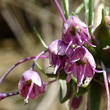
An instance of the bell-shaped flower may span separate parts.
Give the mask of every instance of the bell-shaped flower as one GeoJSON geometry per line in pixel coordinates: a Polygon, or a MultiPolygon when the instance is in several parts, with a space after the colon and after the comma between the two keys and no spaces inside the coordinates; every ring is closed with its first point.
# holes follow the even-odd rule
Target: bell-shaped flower
{"type": "Polygon", "coordinates": [[[32,70],[28,70],[24,72],[19,82],[18,86],[19,92],[22,97],[26,97],[26,99],[24,101],[26,105],[28,103],[28,99],[31,98],[32,99],[36,98],[41,94],[45,92],[45,86],[42,80],[38,74],[38,73],[32,70]]]}
{"type": "Polygon", "coordinates": [[[65,65],[65,63],[68,58],[68,57],[72,56],[73,52],[73,50],[71,46],[69,47],[67,51],[66,50],[68,46],[66,43],[61,40],[56,40],[54,41],[50,44],[48,49],[49,55],[50,64],[55,67],[54,75],[57,71],[58,70],[63,69],[65,65]]]}
{"type": "Polygon", "coordinates": [[[87,25],[83,22],[77,17],[75,16],[69,15],[69,17],[65,23],[64,24],[62,37],[63,41],[69,44],[69,45],[74,44],[72,45],[80,46],[86,43],[87,43],[92,46],[94,46],[88,42],[91,38],[90,34],[89,33],[87,25]]]}
{"type": "Polygon", "coordinates": [[[73,74],[73,75],[77,80],[77,87],[82,85],[83,80],[87,77],[90,78],[92,78],[97,70],[95,70],[96,66],[95,61],[92,55],[86,48],[82,46],[82,47],[79,46],[75,48],[73,56],[72,56],[70,60],[69,58],[65,64],[65,72],[67,73],[67,77],[66,79],[68,83],[71,79],[71,74],[73,74]]]}

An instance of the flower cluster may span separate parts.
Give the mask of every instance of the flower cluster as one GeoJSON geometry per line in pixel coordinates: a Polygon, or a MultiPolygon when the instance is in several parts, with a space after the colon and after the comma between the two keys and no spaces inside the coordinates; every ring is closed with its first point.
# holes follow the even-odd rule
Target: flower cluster
{"type": "MultiPolygon", "coordinates": [[[[58,39],[52,42],[45,51],[43,51],[36,56],[32,57],[29,57],[20,61],[11,67],[4,75],[0,80],[0,83],[4,80],[7,75],[18,65],[24,62],[29,60],[34,59],[34,61],[32,65],[29,70],[25,71],[22,76],[18,84],[18,92],[3,94],[5,93],[0,93],[0,100],[1,100],[6,97],[19,94],[23,97],[25,97],[24,103],[27,104],[30,97],[32,99],[37,98],[37,97],[45,92],[46,85],[48,85],[57,80],[60,79],[60,74],[62,74],[61,70],[62,72],[62,69],[66,77],[65,79],[67,83],[70,83],[72,79],[73,76],[76,81],[76,91],[78,94],[79,88],[83,86],[85,82],[84,82],[86,78],[88,78],[92,79],[96,71],[96,73],[102,72],[95,69],[96,68],[96,64],[94,59],[92,55],[89,51],[84,45],[87,44],[93,47],[96,47],[88,42],[91,38],[91,36],[88,30],[88,26],[77,17],[70,14],[67,20],[66,19],[62,13],[62,12],[57,1],[55,0],[54,1],[62,17],[64,22],[62,35],[61,39],[58,39]],[[51,66],[54,67],[54,70],[52,74],[57,76],[57,78],[47,83],[44,83],[42,79],[40,78],[39,74],[35,71],[34,70],[35,65],[38,59],[41,59],[39,58],[45,59],[46,57],[49,61],[51,66]],[[44,54],[47,53],[48,53],[48,55],[44,54]]],[[[80,98],[74,97],[70,102],[70,107],[74,109],[75,108],[77,108],[82,100],[82,96],[78,97],[80,98]]],[[[107,91],[108,97],[109,95],[109,91],[107,87],[106,85],[107,91]]],[[[107,82],[106,80],[106,84],[107,86],[107,82]]],[[[105,77],[103,78],[106,78],[106,74],[105,77]]]]}
{"type": "Polygon", "coordinates": [[[90,78],[94,76],[95,72],[95,70],[96,66],[95,61],[92,55],[89,51],[87,51],[89,50],[82,45],[86,43],[90,44],[89,42],[90,38],[91,38],[87,27],[85,23],[81,21],[78,17],[70,15],[66,22],[64,24],[62,38],[61,40],[56,40],[52,42],[49,46],[48,50],[49,52],[49,56],[50,64],[55,67],[54,75],[57,71],[59,77],[59,71],[63,69],[67,75],[66,80],[68,82],[70,82],[71,78],[71,74],[72,75],[77,79],[77,87],[81,86],[83,81],[86,78],[84,77],[88,77],[90,78]]]}
{"type": "Polygon", "coordinates": [[[69,17],[64,23],[62,35],[62,39],[58,39],[54,41],[49,45],[47,50],[42,52],[36,56],[34,57],[30,57],[26,59],[22,60],[16,64],[10,69],[6,73],[1,79],[0,82],[4,79],[11,70],[19,64],[31,59],[34,59],[34,61],[30,69],[24,72],[18,84],[18,87],[19,93],[22,97],[26,97],[24,101],[26,105],[28,103],[28,99],[31,98],[33,99],[37,97],[41,94],[45,92],[45,86],[49,84],[51,83],[49,83],[47,84],[43,82],[38,73],[34,71],[34,67],[36,62],[39,58],[48,58],[51,66],[52,66],[55,68],[53,72],[53,74],[55,74],[57,75],[57,79],[59,79],[60,71],[63,69],[66,75],[66,79],[65,80],[69,83],[71,79],[71,74],[77,81],[77,93],[79,88],[83,83],[83,80],[87,77],[91,78],[92,77],[93,77],[95,73],[95,69],[96,65],[94,59],[92,55],[83,45],[86,43],[92,46],[94,46],[88,42],[91,38],[90,34],[89,33],[87,25],[83,22],[77,17],[75,16],[69,15],[69,17]],[[45,55],[46,51],[48,54],[48,56],[45,55]]]}

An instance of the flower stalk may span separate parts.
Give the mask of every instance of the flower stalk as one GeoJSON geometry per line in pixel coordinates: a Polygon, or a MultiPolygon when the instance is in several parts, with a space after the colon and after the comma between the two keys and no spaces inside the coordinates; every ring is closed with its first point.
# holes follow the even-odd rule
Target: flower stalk
{"type": "Polygon", "coordinates": [[[65,18],[68,19],[69,13],[69,0],[63,0],[64,12],[65,18]]]}
{"type": "MultiPolygon", "coordinates": [[[[66,19],[60,6],[57,0],[53,0],[53,1],[55,4],[63,20],[63,22],[66,22],[66,19]]],[[[66,4],[65,3],[65,5],[66,5],[66,4]]]]}
{"type": "Polygon", "coordinates": [[[89,14],[88,18],[89,16],[88,21],[89,31],[91,35],[92,28],[91,25],[92,27],[93,14],[93,0],[89,0],[89,14]]]}
{"type": "Polygon", "coordinates": [[[45,49],[46,49],[47,51],[48,47],[43,40],[35,27],[33,28],[36,35],[45,49]]]}

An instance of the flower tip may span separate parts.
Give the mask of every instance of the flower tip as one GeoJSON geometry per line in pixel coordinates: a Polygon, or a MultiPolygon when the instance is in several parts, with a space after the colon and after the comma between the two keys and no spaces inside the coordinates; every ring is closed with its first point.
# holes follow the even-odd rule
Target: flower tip
{"type": "Polygon", "coordinates": [[[85,42],[92,47],[96,47],[97,46],[90,43],[87,41],[85,42]]]}
{"type": "Polygon", "coordinates": [[[28,99],[25,99],[24,102],[25,105],[28,104],[28,99]]]}

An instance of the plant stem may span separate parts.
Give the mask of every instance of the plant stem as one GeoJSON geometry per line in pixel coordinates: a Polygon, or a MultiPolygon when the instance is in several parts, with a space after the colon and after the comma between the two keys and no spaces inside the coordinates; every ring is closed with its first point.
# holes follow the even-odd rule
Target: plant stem
{"type": "Polygon", "coordinates": [[[5,72],[5,73],[0,79],[0,85],[2,82],[11,71],[17,66],[25,62],[26,61],[36,58],[36,56],[32,56],[34,57],[28,57],[24,59],[21,60],[15,64],[5,72]]]}
{"type": "Polygon", "coordinates": [[[93,13],[93,0],[89,0],[89,17],[88,22],[88,26],[90,26],[89,29],[90,35],[91,33],[91,31],[92,27],[91,29],[92,24],[92,20],[93,16],[92,11],[93,13]]]}
{"type": "Polygon", "coordinates": [[[53,0],[61,16],[64,22],[66,22],[66,18],[65,17],[59,4],[57,0],[53,0]]]}
{"type": "Polygon", "coordinates": [[[69,1],[67,0],[63,0],[64,10],[64,14],[66,19],[68,19],[69,11],[69,1]]]}
{"type": "Polygon", "coordinates": [[[35,33],[38,38],[45,49],[48,49],[48,47],[43,40],[38,32],[34,26],[33,28],[35,33]]]}
{"type": "Polygon", "coordinates": [[[88,7],[88,0],[83,0],[84,7],[85,13],[85,17],[88,22],[88,10],[89,12],[88,7]]]}
{"type": "Polygon", "coordinates": [[[101,88],[99,84],[93,81],[92,81],[90,85],[90,89],[89,93],[90,99],[90,105],[89,108],[90,106],[89,110],[99,110],[100,103],[101,97],[101,88]]]}

